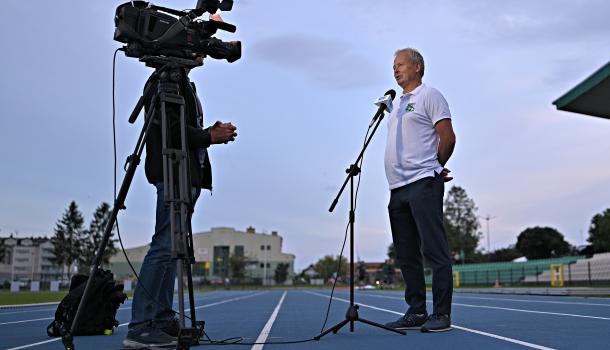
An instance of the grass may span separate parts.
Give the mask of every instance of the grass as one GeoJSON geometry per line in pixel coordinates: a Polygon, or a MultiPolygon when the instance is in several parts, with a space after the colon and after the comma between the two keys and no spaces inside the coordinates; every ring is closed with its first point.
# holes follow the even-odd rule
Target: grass
{"type": "MultiPolygon", "coordinates": [[[[67,295],[68,291],[67,290],[63,290],[58,292],[43,291],[39,292],[23,291],[18,292],[0,291],[0,306],[12,305],[31,304],[53,302],[59,302],[67,295]]],[[[133,290],[129,292],[127,292],[128,298],[131,298],[133,294],[133,290]]]]}
{"type": "Polygon", "coordinates": [[[2,291],[0,294],[0,305],[12,305],[25,304],[36,303],[55,302],[59,302],[67,293],[67,291],[53,292],[32,292],[28,291],[16,292],[2,291]]]}

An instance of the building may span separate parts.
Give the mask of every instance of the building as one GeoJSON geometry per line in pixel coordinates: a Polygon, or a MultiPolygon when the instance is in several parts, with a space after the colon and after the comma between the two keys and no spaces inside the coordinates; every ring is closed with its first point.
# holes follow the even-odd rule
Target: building
{"type": "Polygon", "coordinates": [[[560,110],[583,114],[610,119],[610,105],[607,103],[610,96],[610,61],[594,73],[562,96],[552,103],[560,110]]]}
{"type": "Polygon", "coordinates": [[[53,249],[53,245],[48,237],[15,238],[11,235],[10,237],[0,237],[0,282],[9,281],[49,281],[57,278],[60,273],[60,269],[52,262],[54,256],[53,249]]]}
{"type": "MultiPolygon", "coordinates": [[[[251,282],[262,282],[266,284],[273,284],[275,272],[280,264],[287,264],[288,281],[294,276],[294,254],[282,253],[283,238],[274,230],[271,234],[257,233],[253,227],[249,227],[244,231],[238,231],[233,228],[225,227],[218,227],[206,232],[193,234],[193,244],[196,263],[193,268],[193,276],[198,277],[204,277],[212,282],[231,277],[230,262],[232,258],[242,259],[245,263],[244,274],[244,280],[251,282]]],[[[132,277],[133,273],[129,267],[121,251],[110,259],[110,268],[119,278],[132,277]]],[[[149,245],[137,247],[125,250],[137,273],[149,248],[149,245]]]]}

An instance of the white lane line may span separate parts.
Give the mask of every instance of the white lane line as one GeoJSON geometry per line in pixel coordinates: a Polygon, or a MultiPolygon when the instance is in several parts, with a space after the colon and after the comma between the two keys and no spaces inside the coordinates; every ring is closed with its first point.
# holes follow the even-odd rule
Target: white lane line
{"type": "Polygon", "coordinates": [[[6,350],[16,350],[23,349],[31,347],[48,343],[61,340],[61,338],[55,338],[48,340],[30,344],[25,345],[8,349],[6,350]]]}
{"type": "MultiPolygon", "coordinates": [[[[492,306],[482,305],[477,305],[458,303],[452,303],[452,306],[459,306],[476,308],[493,309],[499,310],[521,312],[528,313],[543,314],[559,316],[565,316],[572,317],[593,319],[604,320],[610,320],[608,317],[592,316],[576,314],[539,311],[522,309],[510,308],[492,306]]],[[[368,295],[366,296],[381,298],[393,299],[400,300],[404,300],[404,298],[394,297],[383,295],[368,295]]],[[[431,303],[429,300],[426,302],[431,303]]]]}
{"type": "Polygon", "coordinates": [[[543,350],[554,350],[554,348],[547,347],[519,340],[498,335],[477,330],[459,326],[452,324],[452,327],[458,329],[477,334],[490,337],[501,340],[509,342],[536,349],[543,350]]]}
{"type": "MultiPolygon", "coordinates": [[[[483,300],[498,301],[507,301],[529,303],[544,303],[548,304],[571,305],[598,306],[610,307],[610,304],[604,303],[594,303],[580,302],[560,301],[542,300],[532,299],[534,300],[522,299],[507,298],[499,297],[495,298],[489,297],[476,297],[472,296],[456,295],[454,292],[453,297],[454,299],[458,298],[469,299],[483,300]]],[[[361,295],[367,295],[365,294],[358,294],[361,295]]]]}
{"type": "MultiPolygon", "coordinates": [[[[200,306],[195,308],[196,310],[199,309],[205,308],[222,304],[235,301],[246,299],[264,294],[268,293],[268,291],[263,291],[265,292],[260,292],[253,294],[248,295],[229,299],[213,303],[200,306]]],[[[185,312],[190,311],[190,307],[189,309],[185,309],[185,312]]]]}
{"type": "MultiPolygon", "coordinates": [[[[60,302],[50,302],[48,303],[29,304],[13,305],[0,305],[0,317],[4,315],[15,314],[27,313],[47,311],[55,311],[57,308],[47,309],[36,309],[32,310],[16,311],[2,312],[2,310],[7,309],[22,307],[32,307],[48,305],[59,305],[60,302]]],[[[212,293],[216,298],[217,291],[211,291],[213,292],[206,293],[204,298],[209,297],[212,293]]],[[[130,305],[129,307],[124,307],[117,309],[120,310],[131,309],[130,305]]],[[[199,298],[194,301],[197,302],[201,300],[201,298],[199,298]]]]}
{"type": "MultiPolygon", "coordinates": [[[[264,294],[269,292],[265,292],[261,292],[248,295],[240,297],[233,298],[217,302],[196,307],[196,309],[206,308],[226,303],[234,301],[241,300],[264,294]]],[[[25,345],[12,348],[5,350],[18,350],[32,347],[52,342],[61,340],[61,337],[44,341],[25,345]]],[[[121,323],[118,327],[128,326],[129,322],[125,323],[121,323]]],[[[189,310],[188,308],[185,312],[189,310]]]]}
{"type": "Polygon", "coordinates": [[[29,310],[23,311],[5,312],[0,312],[0,316],[12,314],[30,313],[35,312],[50,311],[54,311],[57,309],[55,308],[51,309],[47,309],[29,310]]]}
{"type": "MultiPolygon", "coordinates": [[[[33,322],[43,320],[50,320],[54,319],[54,317],[51,317],[47,318],[42,318],[25,320],[8,322],[0,323],[0,325],[5,325],[9,324],[22,323],[33,322]]],[[[244,297],[240,297],[222,301],[219,303],[225,303],[231,301],[239,300],[244,297]]],[[[116,310],[119,311],[131,310],[131,307],[122,307],[118,309],[116,310]]],[[[217,305],[215,304],[208,304],[204,307],[210,306],[217,305]]],[[[260,293],[251,296],[255,296],[264,292],[260,292],[260,293]]],[[[190,309],[185,309],[185,311],[190,311],[190,309]]],[[[178,302],[174,302],[175,305],[178,302]]],[[[199,307],[195,309],[202,308],[200,307],[199,307]]]]}
{"type": "MultiPolygon", "coordinates": [[[[283,302],[288,291],[284,291],[279,301],[270,317],[259,335],[254,343],[264,343],[267,339],[283,302]]],[[[255,344],[250,350],[262,350],[264,345],[262,344],[255,344]]]]}
{"type": "Polygon", "coordinates": [[[57,301],[55,302],[36,303],[28,304],[16,304],[12,305],[10,304],[4,305],[0,305],[0,309],[20,308],[25,307],[35,307],[40,306],[57,305],[61,302],[57,301]]]}
{"type": "Polygon", "coordinates": [[[452,305],[468,307],[477,308],[493,309],[519,312],[541,314],[546,314],[550,315],[563,316],[583,318],[603,320],[610,320],[610,318],[606,317],[591,316],[575,314],[538,311],[522,309],[508,308],[491,306],[477,305],[466,304],[456,303],[452,303],[452,305]]]}
{"type": "MultiPolygon", "coordinates": [[[[469,332],[485,336],[504,341],[540,350],[555,350],[555,349],[536,344],[531,343],[511,338],[489,333],[452,324],[452,327],[458,329],[469,332]]],[[[398,312],[365,304],[359,303],[357,305],[361,306],[402,316],[405,312],[398,312]]],[[[329,298],[329,295],[327,295],[309,291],[304,291],[304,292],[315,295],[323,297],[329,298]]],[[[335,297],[333,299],[347,303],[349,303],[349,300],[335,297]]]]}
{"type": "Polygon", "coordinates": [[[53,320],[54,318],[55,317],[50,317],[48,318],[44,318],[25,320],[19,321],[15,321],[0,323],[0,325],[16,324],[20,323],[24,323],[37,321],[46,320],[53,320]]]}
{"type": "Polygon", "coordinates": [[[558,301],[540,300],[526,300],[522,299],[500,298],[496,298],[476,297],[456,295],[454,293],[453,298],[461,298],[482,300],[505,301],[509,301],[529,303],[546,303],[550,304],[573,305],[597,306],[610,307],[610,304],[595,303],[575,302],[558,301]]]}

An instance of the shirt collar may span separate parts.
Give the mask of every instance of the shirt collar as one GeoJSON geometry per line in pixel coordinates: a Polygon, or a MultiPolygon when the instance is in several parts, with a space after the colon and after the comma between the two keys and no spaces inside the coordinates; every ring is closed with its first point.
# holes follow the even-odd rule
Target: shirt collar
{"type": "Polygon", "coordinates": [[[406,93],[404,93],[401,95],[401,99],[405,97],[411,96],[415,96],[422,90],[425,85],[426,84],[422,83],[420,85],[415,88],[415,89],[410,92],[406,93]]]}

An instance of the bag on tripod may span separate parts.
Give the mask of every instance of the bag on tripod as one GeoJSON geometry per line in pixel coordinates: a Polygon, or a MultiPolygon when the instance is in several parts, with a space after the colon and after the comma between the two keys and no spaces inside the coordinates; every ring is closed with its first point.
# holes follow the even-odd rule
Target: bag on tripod
{"type": "MultiPolygon", "coordinates": [[[[103,270],[99,269],[96,274],[89,291],[86,305],[84,305],[83,316],[75,330],[75,335],[92,335],[111,334],[114,327],[118,327],[119,323],[115,318],[116,313],[120,305],[127,299],[127,295],[123,291],[124,287],[123,284],[119,284],[114,280],[113,275],[109,270],[103,270]]],[[[61,336],[70,330],[87,282],[89,276],[80,274],[72,277],[68,294],[63,299],[58,306],[55,315],[54,321],[49,324],[47,328],[47,332],[50,337],[56,337],[61,336]]]]}

